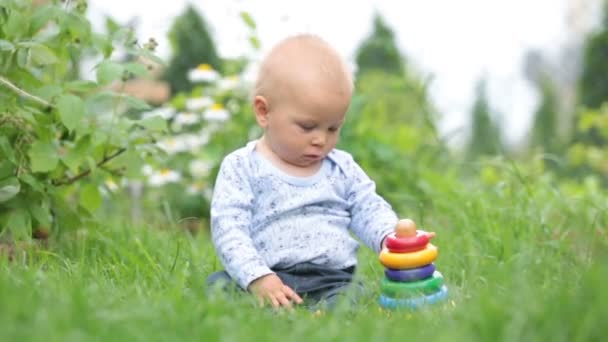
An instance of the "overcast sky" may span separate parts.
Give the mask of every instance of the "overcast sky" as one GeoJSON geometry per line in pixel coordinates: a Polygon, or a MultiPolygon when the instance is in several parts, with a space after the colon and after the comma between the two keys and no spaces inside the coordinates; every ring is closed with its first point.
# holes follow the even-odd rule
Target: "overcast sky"
{"type": "Polygon", "coordinates": [[[497,109],[510,143],[519,140],[528,129],[530,116],[536,105],[536,94],[524,78],[522,70],[522,58],[529,49],[541,49],[549,55],[557,55],[572,31],[565,17],[573,2],[593,2],[597,0],[462,0],[458,1],[430,0],[374,1],[370,0],[344,1],[312,0],[303,1],[275,0],[135,1],[113,0],[91,0],[89,4],[89,16],[98,26],[106,13],[124,24],[133,17],[138,17],[137,33],[141,41],[153,36],[160,44],[158,52],[163,58],[170,55],[166,34],[174,18],[190,3],[198,7],[208,21],[221,56],[251,55],[252,51],[247,41],[248,30],[239,17],[239,12],[246,9],[258,24],[257,33],[265,50],[284,37],[294,33],[306,32],[319,34],[338,49],[343,56],[352,61],[357,47],[370,32],[373,14],[378,10],[395,31],[397,42],[406,57],[421,73],[432,77],[431,92],[434,102],[442,114],[440,126],[443,133],[462,132],[456,135],[458,141],[465,137],[476,80],[487,74],[492,105],[497,109]]]}

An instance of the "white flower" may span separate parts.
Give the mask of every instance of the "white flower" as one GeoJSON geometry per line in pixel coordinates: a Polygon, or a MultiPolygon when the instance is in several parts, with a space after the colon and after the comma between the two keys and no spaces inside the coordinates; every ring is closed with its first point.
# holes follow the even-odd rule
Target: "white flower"
{"type": "Polygon", "coordinates": [[[148,164],[146,164],[142,167],[142,171],[143,175],[148,176],[150,176],[153,172],[154,171],[152,167],[148,164]]]}
{"type": "Polygon", "coordinates": [[[233,90],[240,86],[240,80],[238,76],[228,76],[230,77],[222,78],[218,83],[218,87],[220,90],[227,91],[233,90]]]}
{"type": "Polygon", "coordinates": [[[197,68],[193,69],[188,72],[188,78],[191,82],[195,83],[200,82],[213,82],[219,78],[219,73],[213,69],[210,65],[206,64],[200,64],[197,68]]]}
{"type": "Polygon", "coordinates": [[[214,101],[211,97],[205,96],[202,97],[192,98],[187,99],[186,104],[186,109],[190,111],[196,111],[210,106],[213,105],[214,101]]]}
{"type": "Polygon", "coordinates": [[[217,121],[221,122],[225,121],[229,118],[230,114],[221,104],[214,104],[211,108],[207,109],[203,115],[206,120],[213,121],[217,121]]]}
{"type": "Polygon", "coordinates": [[[162,169],[162,170],[155,172],[149,177],[148,182],[151,186],[161,186],[169,183],[173,183],[177,182],[181,179],[181,175],[176,171],[168,169],[162,169]]]}
{"type": "Polygon", "coordinates": [[[190,150],[192,150],[205,145],[209,142],[209,137],[208,133],[204,132],[201,134],[187,134],[182,137],[185,141],[190,150]]]}
{"type": "Polygon", "coordinates": [[[201,194],[202,190],[205,189],[204,184],[203,182],[196,182],[189,185],[186,190],[188,194],[193,195],[201,194]]]}
{"type": "Polygon", "coordinates": [[[174,108],[170,107],[166,106],[168,107],[159,107],[150,111],[143,113],[142,118],[144,119],[156,116],[158,116],[166,120],[171,118],[175,115],[176,111],[174,108]]]}
{"type": "Polygon", "coordinates": [[[187,112],[189,113],[181,113],[177,114],[174,120],[174,123],[180,126],[185,125],[192,125],[198,123],[201,119],[199,114],[193,113],[187,112]]]}
{"type": "Polygon", "coordinates": [[[178,137],[171,137],[158,142],[157,141],[157,146],[159,147],[169,154],[173,154],[189,150],[185,140],[178,137]]]}
{"type": "Polygon", "coordinates": [[[113,180],[114,179],[109,178],[105,180],[104,183],[109,191],[114,192],[119,189],[118,183],[117,185],[113,180]]]}
{"type": "Polygon", "coordinates": [[[191,175],[196,178],[201,178],[207,176],[211,170],[213,166],[213,164],[208,161],[197,159],[199,160],[194,160],[190,162],[189,169],[191,175]]]}

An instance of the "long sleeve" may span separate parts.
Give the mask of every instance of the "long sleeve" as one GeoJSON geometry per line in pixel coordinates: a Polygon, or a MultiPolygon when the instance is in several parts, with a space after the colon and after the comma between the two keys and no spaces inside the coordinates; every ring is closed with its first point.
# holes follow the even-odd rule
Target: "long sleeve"
{"type": "Polygon", "coordinates": [[[366,174],[355,161],[351,159],[349,163],[350,178],[351,182],[348,194],[348,200],[350,207],[352,221],[351,222],[351,229],[362,242],[377,253],[380,251],[382,242],[386,235],[393,232],[398,219],[391,207],[382,197],[377,194],[375,184],[366,174]]]}
{"type": "Polygon", "coordinates": [[[213,243],[220,260],[227,272],[245,290],[252,281],[264,275],[273,273],[255,248],[250,232],[253,213],[253,207],[254,197],[245,171],[246,167],[244,159],[233,155],[224,159],[217,177],[211,204],[211,232],[213,243]]]}

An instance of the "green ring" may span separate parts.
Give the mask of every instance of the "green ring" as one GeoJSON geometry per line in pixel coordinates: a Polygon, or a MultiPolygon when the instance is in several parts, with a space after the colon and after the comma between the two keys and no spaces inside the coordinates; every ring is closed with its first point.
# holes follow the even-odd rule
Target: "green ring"
{"type": "Polygon", "coordinates": [[[431,277],[421,280],[413,282],[400,282],[392,281],[386,278],[384,278],[381,284],[381,290],[384,295],[394,298],[400,298],[409,297],[422,294],[428,294],[436,292],[440,289],[444,282],[443,276],[439,271],[435,271],[431,277]]]}

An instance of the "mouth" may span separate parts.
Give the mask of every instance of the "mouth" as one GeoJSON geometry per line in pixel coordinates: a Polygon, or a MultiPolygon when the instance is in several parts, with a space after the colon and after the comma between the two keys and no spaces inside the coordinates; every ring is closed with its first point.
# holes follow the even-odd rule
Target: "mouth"
{"type": "Polygon", "coordinates": [[[322,156],[321,155],[313,154],[306,154],[305,153],[304,158],[311,160],[317,160],[321,159],[322,156]]]}

